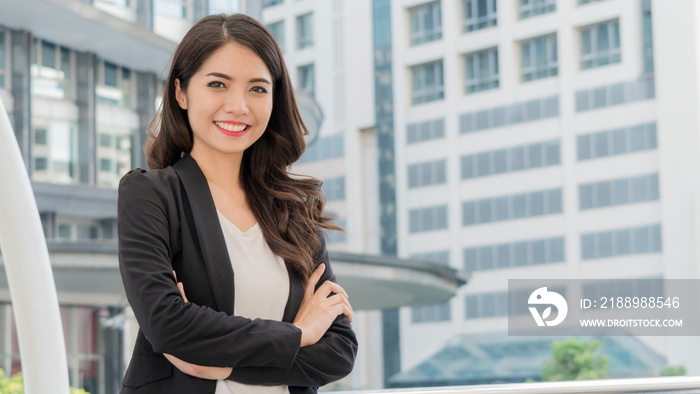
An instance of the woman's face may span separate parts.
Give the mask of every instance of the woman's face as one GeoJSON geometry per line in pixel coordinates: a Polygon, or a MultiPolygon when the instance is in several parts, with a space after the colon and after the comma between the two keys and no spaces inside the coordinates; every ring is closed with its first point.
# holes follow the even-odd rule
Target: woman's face
{"type": "Polygon", "coordinates": [[[272,78],[264,62],[249,48],[236,42],[230,42],[218,49],[191,78],[186,91],[181,89],[179,80],[175,79],[176,97],[181,108],[187,110],[190,125],[193,132],[193,145],[191,153],[194,158],[215,157],[211,155],[232,155],[241,158],[244,151],[260,138],[267,126],[273,108],[272,93],[272,78]]]}

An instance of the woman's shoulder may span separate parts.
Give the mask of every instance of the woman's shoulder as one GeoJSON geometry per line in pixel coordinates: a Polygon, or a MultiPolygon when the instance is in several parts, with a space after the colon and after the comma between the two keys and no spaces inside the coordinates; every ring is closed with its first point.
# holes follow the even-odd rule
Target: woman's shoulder
{"type": "Polygon", "coordinates": [[[120,194],[125,189],[136,188],[143,191],[150,189],[156,191],[170,189],[172,185],[174,185],[178,178],[174,170],[171,166],[161,169],[155,169],[149,170],[138,168],[131,170],[124,175],[120,181],[119,186],[120,194]]]}

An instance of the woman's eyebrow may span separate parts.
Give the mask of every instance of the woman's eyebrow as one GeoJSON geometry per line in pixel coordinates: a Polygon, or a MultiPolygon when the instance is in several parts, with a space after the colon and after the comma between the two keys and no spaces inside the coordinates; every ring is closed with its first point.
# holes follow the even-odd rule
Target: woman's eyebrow
{"type": "Polygon", "coordinates": [[[228,80],[232,80],[233,79],[229,76],[225,74],[216,72],[212,72],[206,75],[207,76],[212,76],[228,80]]]}
{"type": "MultiPolygon", "coordinates": [[[[212,76],[224,79],[231,81],[233,78],[225,74],[217,72],[212,72],[206,75],[207,76],[212,76]]],[[[271,86],[271,82],[264,78],[252,78],[249,82],[254,83],[252,82],[265,83],[271,86]]]]}
{"type": "Polygon", "coordinates": [[[254,82],[265,83],[269,85],[271,85],[271,84],[267,79],[263,78],[254,78],[249,81],[250,82],[254,82]]]}

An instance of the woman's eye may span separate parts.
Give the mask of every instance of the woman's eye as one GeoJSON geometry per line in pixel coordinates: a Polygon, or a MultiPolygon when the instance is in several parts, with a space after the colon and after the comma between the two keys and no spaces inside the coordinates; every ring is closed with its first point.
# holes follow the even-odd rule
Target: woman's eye
{"type": "Polygon", "coordinates": [[[258,93],[267,93],[267,89],[264,89],[266,88],[259,86],[255,86],[257,87],[253,87],[251,90],[258,93]]]}
{"type": "Polygon", "coordinates": [[[221,82],[217,81],[213,81],[209,83],[208,86],[218,88],[225,87],[225,85],[221,82]]]}

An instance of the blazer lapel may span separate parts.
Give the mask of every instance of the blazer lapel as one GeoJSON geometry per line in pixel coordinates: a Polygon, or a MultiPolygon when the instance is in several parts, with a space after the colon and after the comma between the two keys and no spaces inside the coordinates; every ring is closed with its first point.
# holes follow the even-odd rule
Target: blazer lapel
{"type": "Polygon", "coordinates": [[[176,162],[173,166],[181,181],[188,199],[200,248],[204,259],[204,263],[217,305],[218,309],[230,315],[233,314],[235,293],[233,277],[234,274],[213,199],[204,175],[193,158],[188,153],[176,162]]]}

